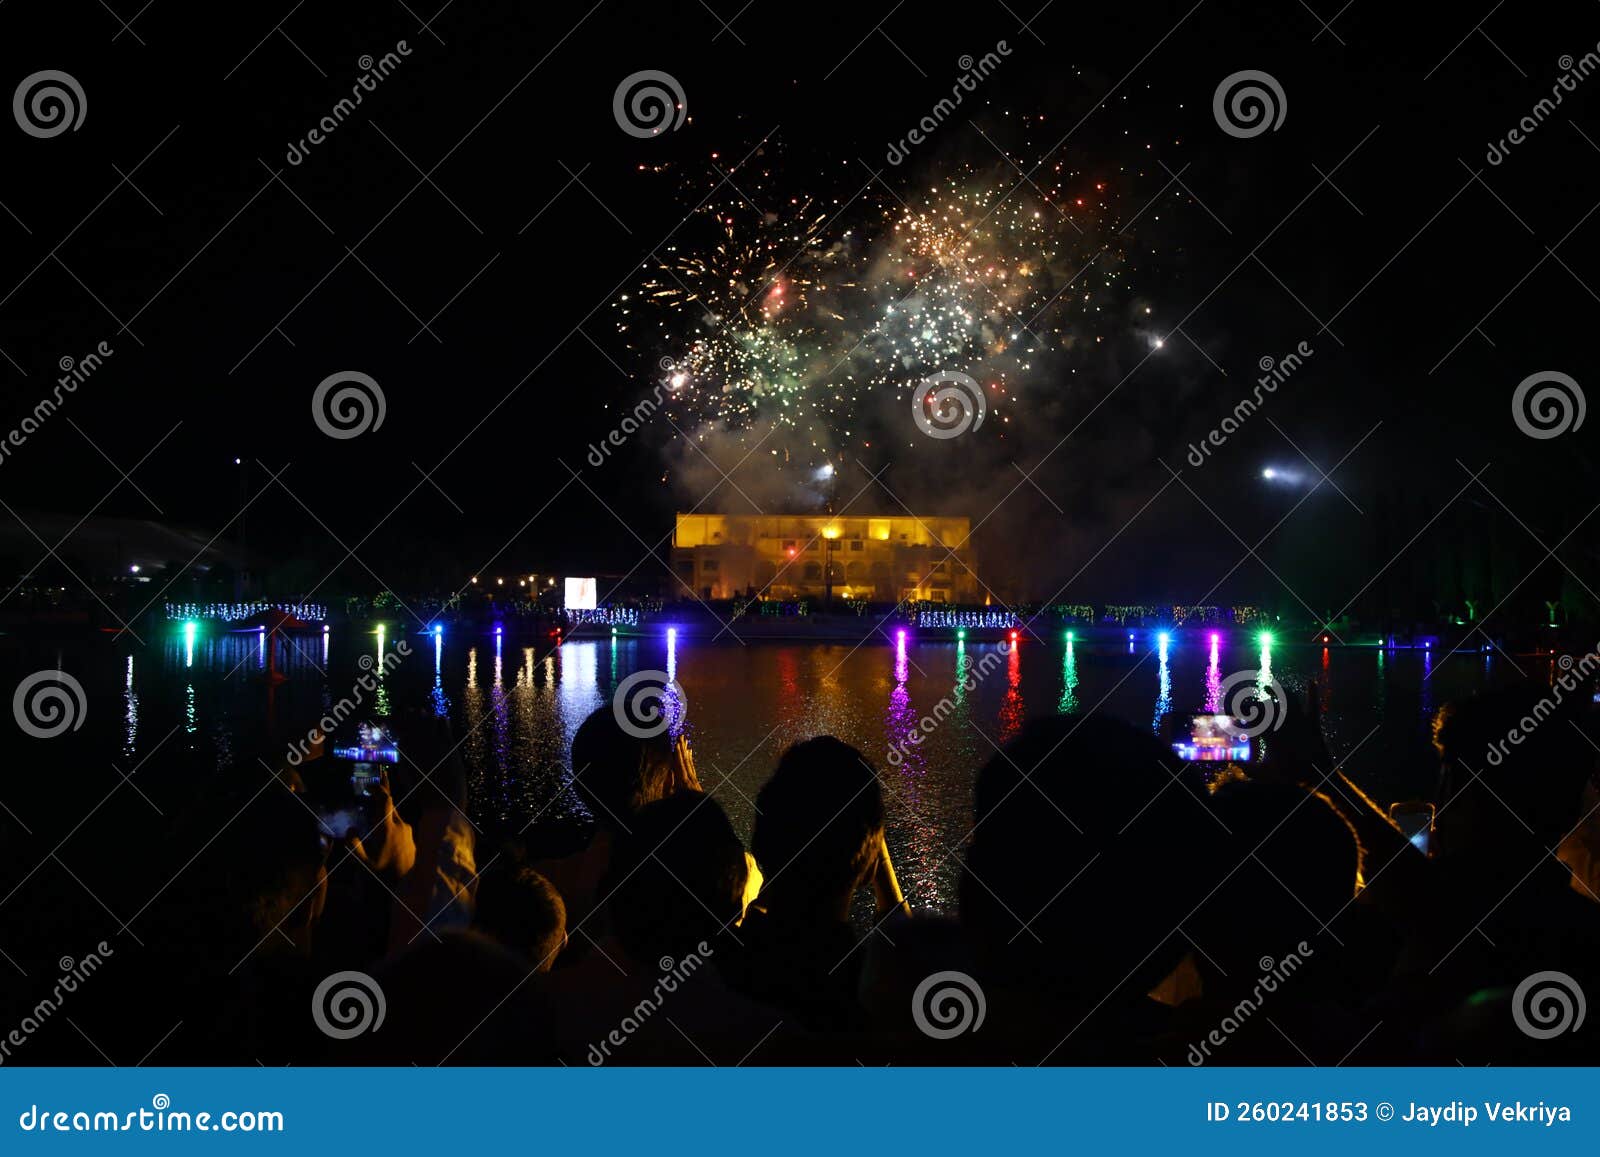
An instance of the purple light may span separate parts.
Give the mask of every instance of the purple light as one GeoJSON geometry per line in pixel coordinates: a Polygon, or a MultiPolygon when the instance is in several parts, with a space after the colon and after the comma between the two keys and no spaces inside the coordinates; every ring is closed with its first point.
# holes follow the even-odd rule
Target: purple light
{"type": "Polygon", "coordinates": [[[897,643],[904,644],[906,637],[906,631],[903,629],[897,631],[897,643]]]}
{"type": "Polygon", "coordinates": [[[1219,639],[1219,634],[1216,632],[1212,632],[1210,635],[1210,642],[1214,644],[1218,643],[1219,639]]]}
{"type": "Polygon", "coordinates": [[[496,624],[494,633],[498,636],[503,633],[503,625],[499,624],[496,624]]]}

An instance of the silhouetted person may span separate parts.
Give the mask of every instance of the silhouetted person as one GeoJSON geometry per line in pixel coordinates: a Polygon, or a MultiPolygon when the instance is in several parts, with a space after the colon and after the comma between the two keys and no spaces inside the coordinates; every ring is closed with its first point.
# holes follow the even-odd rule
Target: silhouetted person
{"type": "Polygon", "coordinates": [[[961,920],[969,936],[987,1003],[987,1023],[965,1043],[1019,1063],[1149,1059],[1142,1040],[1168,1025],[1166,1013],[1145,995],[1172,970],[1189,948],[1179,928],[1215,885],[1222,833],[1202,790],[1168,746],[1128,722],[1092,715],[1032,722],[978,773],[974,827],[960,890],[961,920]]]}
{"type": "MultiPolygon", "coordinates": [[[[630,829],[632,819],[640,809],[682,788],[699,788],[686,740],[675,740],[667,733],[641,736],[623,728],[610,703],[592,712],[575,733],[572,745],[572,787],[593,816],[594,830],[587,847],[572,855],[540,862],[535,866],[560,891],[571,928],[583,927],[595,909],[599,884],[608,870],[614,843],[630,829]]],[[[597,925],[588,928],[591,937],[601,934],[604,929],[597,925]]],[[[581,952],[585,942],[580,940],[573,946],[581,952]]]]}
{"type": "Polygon", "coordinates": [[[715,959],[736,942],[735,925],[742,912],[747,869],[744,849],[721,807],[710,796],[686,790],[640,809],[616,844],[600,894],[611,917],[612,932],[575,964],[537,979],[548,1033],[568,1063],[616,1063],[735,1064],[752,1055],[781,1024],[782,1014],[753,1003],[724,986],[715,959]]]}
{"type": "MultiPolygon", "coordinates": [[[[139,1049],[142,1053],[171,1028],[158,1056],[163,1063],[279,1064],[315,1053],[318,1041],[306,1016],[306,1002],[318,971],[311,959],[325,913],[327,879],[325,842],[316,816],[301,798],[275,784],[241,797],[234,793],[206,802],[173,839],[174,847],[203,849],[170,880],[137,930],[146,947],[126,956],[127,969],[106,969],[113,986],[131,985],[134,993],[116,996],[131,1033],[145,1009],[158,1009],[164,1021],[139,1049]]],[[[99,991],[115,997],[110,984],[99,991]]]]}
{"type": "Polygon", "coordinates": [[[786,751],[756,799],[752,850],[765,875],[762,890],[740,928],[741,949],[731,957],[724,972],[746,995],[783,1009],[811,1030],[860,1028],[866,1021],[857,995],[864,954],[850,922],[853,902],[860,888],[873,888],[876,923],[907,913],[885,842],[885,809],[877,771],[860,751],[831,736],[796,743],[786,751]]]}
{"type": "Polygon", "coordinates": [[[1358,1044],[1374,1024],[1351,1015],[1384,976],[1363,971],[1353,988],[1345,984],[1353,963],[1345,945],[1362,860],[1355,830],[1330,799],[1289,783],[1249,780],[1220,787],[1211,800],[1214,813],[1227,830],[1217,889],[1184,925],[1193,946],[1178,976],[1191,975],[1196,987],[1180,1005],[1169,1063],[1293,1064],[1336,1062],[1358,1044]],[[1230,1018],[1235,1023],[1220,1042],[1206,1040],[1206,1033],[1230,1018]]]}
{"type": "MultiPolygon", "coordinates": [[[[1443,1015],[1469,996],[1514,988],[1533,973],[1555,970],[1569,975],[1591,993],[1600,985],[1600,903],[1574,889],[1572,873],[1552,852],[1585,818],[1580,809],[1588,780],[1596,769],[1596,749],[1580,729],[1579,696],[1557,701],[1555,689],[1527,683],[1449,704],[1437,716],[1433,738],[1442,762],[1436,827],[1437,896],[1416,913],[1391,1003],[1416,1018],[1430,1011],[1443,1015]]],[[[1585,1029],[1592,1058],[1600,1055],[1593,1024],[1585,1029]]]]}

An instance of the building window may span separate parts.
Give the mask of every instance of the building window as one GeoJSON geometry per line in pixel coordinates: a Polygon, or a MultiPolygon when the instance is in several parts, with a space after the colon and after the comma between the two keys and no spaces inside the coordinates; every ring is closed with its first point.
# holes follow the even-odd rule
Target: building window
{"type": "Polygon", "coordinates": [[[719,560],[710,558],[701,560],[701,569],[703,573],[711,574],[719,572],[719,560]]]}
{"type": "Polygon", "coordinates": [[[864,542],[859,539],[851,539],[849,545],[849,549],[853,552],[858,552],[864,550],[864,542]]]}
{"type": "Polygon", "coordinates": [[[782,544],[782,548],[786,553],[791,554],[795,552],[797,545],[797,540],[783,540],[782,544]]]}
{"type": "Polygon", "coordinates": [[[809,552],[815,552],[819,550],[819,544],[817,539],[812,539],[806,545],[805,550],[809,552]]]}
{"type": "Polygon", "coordinates": [[[816,582],[821,581],[822,575],[821,565],[819,563],[811,562],[805,564],[804,571],[804,577],[807,582],[816,582]]]}

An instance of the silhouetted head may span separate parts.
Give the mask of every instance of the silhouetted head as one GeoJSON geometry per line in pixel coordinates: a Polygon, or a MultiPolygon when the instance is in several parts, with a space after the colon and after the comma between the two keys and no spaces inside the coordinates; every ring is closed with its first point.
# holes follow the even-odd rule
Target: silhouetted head
{"type": "Polygon", "coordinates": [[[1361,857],[1359,841],[1349,822],[1328,798],[1291,784],[1249,781],[1227,784],[1213,796],[1212,809],[1228,830],[1222,865],[1223,882],[1190,923],[1200,967],[1215,963],[1231,981],[1255,981],[1261,959],[1282,960],[1302,942],[1320,947],[1320,933],[1354,898],[1361,857]]]}
{"type": "Polygon", "coordinates": [[[1041,720],[1030,724],[980,771],[976,789],[975,826],[960,890],[961,918],[985,967],[1007,974],[1014,983],[1081,993],[1092,1001],[1115,989],[1143,994],[1173,967],[1187,947],[1176,929],[1214,883],[1220,831],[1201,788],[1170,749],[1148,732],[1107,716],[1041,720]]]}
{"type": "Polygon", "coordinates": [[[1547,848],[1566,835],[1580,818],[1579,805],[1586,779],[1595,768],[1595,751],[1579,729],[1580,701],[1590,697],[1587,686],[1569,692],[1531,684],[1519,684],[1448,704],[1438,712],[1434,725],[1434,744],[1441,757],[1440,808],[1437,822],[1440,856],[1471,854],[1533,842],[1547,848]]]}
{"type": "Polygon", "coordinates": [[[719,803],[701,792],[684,791],[643,807],[613,850],[607,878],[601,885],[601,895],[608,895],[613,928],[631,959],[653,967],[660,957],[682,958],[702,941],[713,942],[742,914],[747,868],[744,849],[719,803]]]}
{"type": "Polygon", "coordinates": [[[809,899],[823,905],[851,895],[873,868],[885,821],[884,803],[877,772],[858,749],[826,735],[797,743],[784,752],[772,776],[758,794],[751,849],[767,878],[764,886],[774,894],[809,899]]]}
{"type": "Polygon", "coordinates": [[[562,897],[548,879],[531,867],[524,866],[484,874],[479,881],[474,928],[508,949],[526,958],[536,971],[549,971],[566,942],[566,909],[562,897]]]}
{"type": "Polygon", "coordinates": [[[642,738],[623,729],[610,703],[592,712],[574,734],[572,746],[573,785],[600,827],[616,833],[631,826],[631,817],[643,807],[665,796],[673,780],[675,761],[672,739],[666,732],[642,738]]]}

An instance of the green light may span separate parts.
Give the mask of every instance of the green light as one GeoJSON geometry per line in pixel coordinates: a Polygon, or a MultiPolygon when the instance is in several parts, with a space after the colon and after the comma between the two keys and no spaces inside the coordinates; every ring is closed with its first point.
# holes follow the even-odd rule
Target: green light
{"type": "Polygon", "coordinates": [[[610,632],[614,638],[617,634],[617,628],[613,626],[610,632]]]}
{"type": "Polygon", "coordinates": [[[1067,631],[1065,634],[1066,641],[1070,643],[1074,641],[1075,635],[1073,631],[1067,631]]]}
{"type": "Polygon", "coordinates": [[[1270,647],[1273,642],[1273,636],[1271,632],[1264,631],[1259,633],[1258,640],[1262,647],[1270,647]]]}
{"type": "Polygon", "coordinates": [[[966,632],[965,629],[959,629],[957,635],[958,640],[965,640],[966,636],[966,632]]]}

